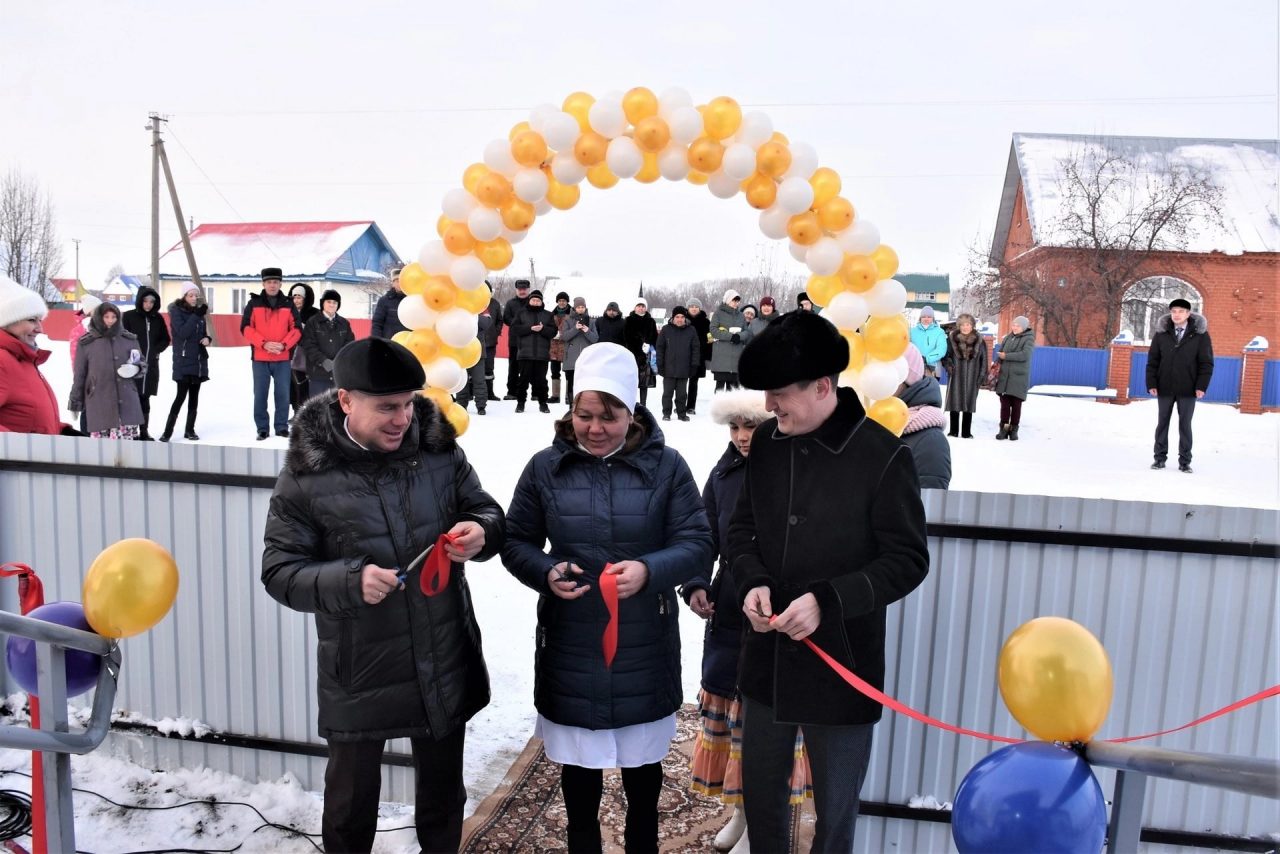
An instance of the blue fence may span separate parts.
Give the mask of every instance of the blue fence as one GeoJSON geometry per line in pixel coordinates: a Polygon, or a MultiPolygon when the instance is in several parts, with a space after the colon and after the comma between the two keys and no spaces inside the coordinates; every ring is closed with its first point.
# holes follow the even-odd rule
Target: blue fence
{"type": "MultiPolygon", "coordinates": [[[[1057,347],[1036,347],[1033,352],[1030,382],[1032,386],[1045,385],[1078,386],[1096,389],[1106,388],[1109,363],[1109,351],[1104,349],[1100,350],[1057,347]]],[[[940,371],[939,383],[946,384],[945,371],[940,371]]],[[[992,359],[999,350],[998,342],[992,346],[992,359]]]]}
{"type": "MultiPolygon", "coordinates": [[[[1243,357],[1227,357],[1215,356],[1213,373],[1209,387],[1203,400],[1207,403],[1222,403],[1235,404],[1239,403],[1239,391],[1243,365],[1243,357]]],[[[1129,397],[1134,398],[1149,398],[1146,382],[1146,370],[1149,354],[1145,351],[1134,351],[1132,358],[1129,385],[1129,397]]]]}
{"type": "Polygon", "coordinates": [[[1262,407],[1280,407],[1280,360],[1269,360],[1265,362],[1263,379],[1262,402],[1262,407]]]}

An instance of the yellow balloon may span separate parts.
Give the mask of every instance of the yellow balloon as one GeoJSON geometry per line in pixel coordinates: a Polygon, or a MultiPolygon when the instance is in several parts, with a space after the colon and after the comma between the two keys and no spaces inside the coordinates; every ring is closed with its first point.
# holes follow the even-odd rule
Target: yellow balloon
{"type": "Polygon", "coordinates": [[[814,206],[822,226],[827,231],[833,233],[841,232],[851,225],[855,217],[854,207],[846,198],[835,196],[820,204],[814,206]]]}
{"type": "Polygon", "coordinates": [[[525,130],[515,136],[511,142],[511,152],[514,159],[523,166],[530,167],[538,167],[547,159],[548,149],[545,139],[534,130],[525,130]]]}
{"type": "Polygon", "coordinates": [[[470,193],[475,195],[479,181],[492,171],[483,163],[473,163],[464,171],[463,180],[463,186],[470,193]]]}
{"type": "Polygon", "coordinates": [[[779,180],[790,167],[792,159],[789,149],[785,143],[776,141],[769,141],[760,146],[757,152],[757,169],[761,174],[779,180]]]}
{"type": "Polygon", "coordinates": [[[841,330],[841,334],[846,340],[849,346],[850,354],[850,360],[846,371],[856,372],[861,370],[865,363],[866,355],[866,346],[862,335],[853,331],[841,330]]]}
{"type": "Polygon", "coordinates": [[[909,329],[906,319],[900,315],[872,317],[862,329],[865,340],[866,354],[872,358],[883,361],[893,361],[904,354],[909,343],[909,329]]]}
{"type": "Polygon", "coordinates": [[[823,276],[814,274],[810,277],[806,285],[805,291],[814,305],[825,306],[829,304],[835,295],[845,290],[844,282],[837,276],[823,276]]]}
{"type": "Polygon", "coordinates": [[[1100,728],[1108,713],[1113,693],[1113,674],[1105,649],[1087,629],[1072,620],[1058,617],[1040,617],[1023,624],[1008,637],[999,655],[998,680],[1001,694],[1011,714],[1027,730],[1045,741],[1087,742],[1100,728]]]}
{"type": "Polygon", "coordinates": [[[780,132],[775,131],[771,136],[770,141],[780,143],[785,146],[789,146],[789,138],[780,132]]]}
{"type": "Polygon", "coordinates": [[[591,167],[603,162],[606,156],[609,142],[605,137],[593,131],[587,130],[577,138],[573,147],[573,155],[580,164],[587,167],[591,167]]]}
{"type": "Polygon", "coordinates": [[[431,329],[418,329],[410,332],[403,343],[414,355],[419,361],[425,364],[430,362],[437,358],[443,346],[436,332],[431,329]]]}
{"type": "Polygon", "coordinates": [[[707,104],[703,113],[704,127],[708,136],[716,140],[723,140],[733,135],[739,128],[742,118],[741,108],[735,100],[726,96],[720,96],[715,98],[707,104]]]}
{"type": "Polygon", "coordinates": [[[454,222],[447,228],[443,237],[444,245],[449,252],[455,255],[465,255],[472,251],[476,242],[465,222],[454,222]]]}
{"type": "Polygon", "coordinates": [[[513,195],[500,209],[501,216],[504,226],[513,231],[524,231],[531,227],[536,218],[536,212],[533,205],[518,198],[513,195]]]}
{"type": "Polygon", "coordinates": [[[531,129],[531,127],[527,121],[522,121],[514,125],[510,129],[508,137],[509,141],[513,141],[520,134],[531,129]]]}
{"type": "Polygon", "coordinates": [[[748,204],[755,209],[763,210],[772,206],[776,200],[778,186],[774,179],[761,173],[757,173],[747,180],[744,190],[748,204]]]}
{"type": "Polygon", "coordinates": [[[808,246],[816,242],[822,235],[822,228],[817,215],[810,210],[791,217],[788,221],[787,229],[789,238],[799,245],[808,246]]]}
{"type": "Polygon", "coordinates": [[[661,152],[670,141],[670,132],[668,124],[662,119],[656,116],[651,116],[641,120],[636,126],[634,133],[634,141],[644,152],[661,152]]]}
{"type": "Polygon", "coordinates": [[[694,185],[706,185],[710,179],[708,174],[695,169],[691,169],[687,176],[687,180],[694,185]]]}
{"type": "MultiPolygon", "coordinates": [[[[513,258],[513,251],[510,243],[505,238],[499,237],[494,240],[477,242],[475,254],[489,270],[501,270],[509,266],[513,258]]],[[[573,190],[577,191],[579,189],[574,185],[573,190]]]]}
{"type": "Polygon", "coordinates": [[[578,122],[580,129],[585,133],[591,130],[588,118],[589,109],[595,101],[594,97],[584,92],[575,92],[566,97],[562,105],[562,110],[573,116],[578,122]]]}
{"type": "Polygon", "coordinates": [[[868,255],[846,254],[839,273],[840,277],[845,283],[846,289],[856,293],[861,293],[871,290],[879,279],[879,275],[875,264],[868,255]]]}
{"type": "Polygon", "coordinates": [[[407,294],[421,294],[430,277],[418,262],[412,262],[403,268],[400,275],[400,281],[401,289],[407,294]]]}
{"type": "Polygon", "coordinates": [[[614,186],[619,182],[619,178],[609,170],[606,163],[600,162],[592,166],[587,171],[587,181],[593,186],[600,189],[608,189],[614,186]]]}
{"type": "Polygon", "coordinates": [[[841,189],[841,180],[837,172],[827,167],[819,167],[808,180],[814,191],[813,209],[817,209],[838,195],[841,189]]]}
{"type": "Polygon", "coordinates": [[[638,126],[645,119],[656,116],[659,105],[657,96],[650,90],[644,87],[637,87],[630,90],[623,96],[622,105],[627,121],[638,126]]]}
{"type": "Polygon", "coordinates": [[[419,394],[433,402],[441,412],[445,412],[452,405],[453,401],[452,397],[446,389],[428,386],[421,390],[419,394]]]}
{"type": "Polygon", "coordinates": [[[881,244],[870,254],[871,260],[875,263],[880,279],[891,279],[898,270],[899,260],[896,252],[889,245],[881,244]]]}
{"type": "Polygon", "coordinates": [[[473,314],[478,314],[488,307],[491,296],[491,291],[487,285],[483,285],[471,290],[459,290],[455,306],[473,314]]]}
{"type": "Polygon", "coordinates": [[[647,184],[654,183],[661,177],[661,173],[657,154],[646,151],[643,155],[643,164],[638,173],[634,176],[636,181],[647,184]]]}
{"type": "Polygon", "coordinates": [[[120,638],[133,636],[149,629],[163,619],[175,601],[179,583],[178,569],[172,555],[160,545],[148,539],[132,538],[119,541],[103,550],[89,567],[82,588],[82,601],[86,619],[95,632],[106,637],[120,638]]]}
{"type": "Polygon", "coordinates": [[[445,311],[453,307],[457,300],[458,289],[450,278],[442,276],[431,277],[422,293],[423,299],[428,307],[438,312],[445,311]]]}
{"type": "Polygon", "coordinates": [[[875,402],[867,410],[867,417],[879,423],[896,436],[900,436],[908,423],[910,415],[907,405],[900,399],[896,397],[890,397],[875,402]]]}
{"type": "Polygon", "coordinates": [[[720,168],[725,150],[722,145],[714,139],[704,136],[697,139],[690,145],[688,153],[688,160],[690,167],[694,170],[708,175],[720,168]]]}
{"type": "Polygon", "coordinates": [[[478,339],[473,339],[461,348],[446,347],[442,348],[441,355],[455,360],[464,370],[472,367],[478,363],[483,354],[483,347],[478,339]]]}
{"type": "Polygon", "coordinates": [[[442,213],[437,220],[436,229],[439,237],[443,238],[446,229],[454,222],[442,213]]]}
{"type": "Polygon", "coordinates": [[[470,418],[468,413],[465,408],[455,402],[450,404],[443,412],[446,419],[453,427],[457,436],[463,435],[468,428],[470,418]]]}
{"type": "Polygon", "coordinates": [[[551,206],[559,210],[567,210],[576,205],[580,198],[581,192],[580,187],[575,184],[563,184],[549,177],[546,199],[551,206]]]}
{"type": "Polygon", "coordinates": [[[492,208],[498,208],[512,196],[512,185],[506,177],[498,173],[491,172],[478,181],[476,195],[477,199],[483,204],[492,208]]]}
{"type": "Polygon", "coordinates": [[[392,335],[392,341],[408,348],[413,332],[413,330],[403,330],[392,335]]]}

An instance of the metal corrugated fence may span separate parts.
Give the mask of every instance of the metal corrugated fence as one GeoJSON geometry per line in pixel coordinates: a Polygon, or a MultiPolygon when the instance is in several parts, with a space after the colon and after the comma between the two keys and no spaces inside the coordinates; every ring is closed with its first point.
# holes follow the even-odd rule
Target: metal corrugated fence
{"type": "MultiPolygon", "coordinates": [[[[938,718],[999,734],[1023,736],[998,697],[995,669],[1000,645],[1013,629],[1034,616],[1059,615],[1077,620],[1096,633],[1111,655],[1116,699],[1100,737],[1136,734],[1171,727],[1280,681],[1277,568],[1273,559],[1143,549],[1137,540],[1126,548],[973,540],[975,526],[1103,537],[1113,535],[1242,544],[1276,542],[1280,513],[1263,510],[999,494],[927,492],[929,523],[947,527],[947,537],[931,536],[932,571],[922,587],[890,611],[887,692],[938,718]]],[[[117,704],[151,719],[192,717],[228,733],[321,745],[315,733],[314,638],[311,618],[282,608],[262,591],[258,573],[269,489],[253,485],[277,474],[283,451],[85,440],[0,433],[0,559],[28,562],[41,573],[48,599],[79,600],[83,571],[102,548],[123,537],[147,536],[171,549],[183,571],[182,586],[174,611],[150,633],[123,641],[124,663],[117,704]],[[165,481],[169,471],[204,480],[198,484],[165,481]]],[[[967,770],[995,746],[939,732],[889,713],[876,731],[876,747],[863,796],[870,801],[904,804],[918,794],[949,801],[967,770]]],[[[1156,779],[1148,792],[1145,826],[1251,836],[1280,829],[1280,803],[1156,779]]],[[[254,779],[273,779],[291,771],[307,788],[322,788],[323,759],[267,751],[117,734],[115,740],[143,760],[162,765],[205,765],[254,779]]],[[[1158,741],[1171,748],[1270,757],[1280,755],[1280,705],[1272,701],[1158,741]]],[[[859,851],[950,849],[946,825],[870,818],[860,825],[859,851]]],[[[384,798],[409,800],[413,789],[409,769],[384,770],[384,798]]],[[[0,605],[17,611],[16,590],[0,585],[0,605]]],[[[1102,769],[1098,776],[1109,793],[1113,774],[1102,769]]]]}
{"type": "Polygon", "coordinates": [[[1280,360],[1267,360],[1264,365],[1263,387],[1261,405],[1265,407],[1280,407],[1280,360]]]}

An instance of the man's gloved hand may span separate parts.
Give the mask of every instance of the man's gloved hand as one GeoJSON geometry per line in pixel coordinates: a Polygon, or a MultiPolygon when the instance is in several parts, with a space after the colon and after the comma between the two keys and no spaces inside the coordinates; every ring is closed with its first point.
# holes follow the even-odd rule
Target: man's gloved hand
{"type": "Polygon", "coordinates": [[[332,372],[334,363],[332,359],[324,359],[322,363],[322,367],[324,371],[331,373],[332,372]]]}
{"type": "Polygon", "coordinates": [[[731,343],[736,344],[741,344],[741,338],[740,333],[734,332],[731,337],[731,343]]]}

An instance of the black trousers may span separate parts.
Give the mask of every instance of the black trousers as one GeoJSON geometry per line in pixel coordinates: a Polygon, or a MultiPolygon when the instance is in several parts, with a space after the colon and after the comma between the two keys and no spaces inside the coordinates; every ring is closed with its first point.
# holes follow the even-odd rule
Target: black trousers
{"type": "Polygon", "coordinates": [[[948,435],[955,436],[960,436],[964,438],[971,438],[971,429],[973,413],[967,412],[949,411],[949,417],[950,429],[948,435]]]}
{"type": "Polygon", "coordinates": [[[697,402],[699,377],[695,376],[688,379],[687,406],[687,411],[695,410],[697,402]]]}
{"type": "Polygon", "coordinates": [[[561,378],[563,361],[554,360],[550,362],[550,373],[551,379],[556,380],[561,378]]]}
{"type": "Polygon", "coordinates": [[[713,372],[715,380],[715,392],[735,390],[740,387],[737,372],[713,372]]]}
{"type": "Polygon", "coordinates": [[[150,405],[150,396],[145,392],[146,383],[145,374],[133,379],[138,395],[143,415],[142,430],[142,435],[147,435],[149,425],[150,405]]]}
{"type": "Polygon", "coordinates": [[[1165,462],[1168,455],[1168,436],[1172,413],[1176,405],[1178,413],[1178,425],[1179,441],[1178,456],[1180,465],[1189,465],[1192,458],[1192,419],[1197,399],[1193,396],[1178,397],[1170,396],[1158,396],[1158,420],[1155,433],[1154,458],[1156,462],[1165,462]]]}
{"type": "Polygon", "coordinates": [[[673,394],[676,413],[682,417],[686,415],[687,405],[687,386],[690,381],[686,378],[674,378],[663,376],[662,414],[670,417],[672,410],[673,394]]]}
{"type": "Polygon", "coordinates": [[[488,400],[488,389],[485,378],[485,368],[483,360],[467,370],[468,378],[467,384],[455,395],[455,401],[464,407],[474,399],[478,411],[485,411],[488,400]]]}
{"type": "Polygon", "coordinates": [[[541,403],[545,403],[548,397],[547,370],[548,361],[520,359],[517,363],[518,367],[518,377],[515,395],[518,401],[524,403],[532,388],[532,398],[541,403]]]}
{"type": "Polygon", "coordinates": [[[290,402],[295,412],[310,398],[308,373],[304,370],[291,369],[290,402]]]}
{"type": "MultiPolygon", "coordinates": [[[[375,838],[381,779],[381,758],[385,745],[383,741],[351,742],[329,741],[329,761],[326,767],[322,825],[323,848],[329,854],[337,852],[370,852],[375,838]]],[[[447,852],[455,854],[460,846],[464,809],[467,797],[462,775],[465,727],[459,726],[453,733],[440,740],[425,738],[411,740],[416,779],[415,820],[418,842],[424,852],[447,852]]]]}
{"type": "Polygon", "coordinates": [[[197,415],[200,387],[201,383],[195,378],[185,378],[176,383],[177,393],[167,418],[164,435],[168,436],[172,434],[179,414],[184,403],[189,398],[187,405],[186,433],[194,432],[195,423],[197,415]]]}
{"type": "MultiPolygon", "coordinates": [[[[598,854],[602,850],[599,810],[603,787],[603,771],[565,764],[562,768],[561,786],[568,819],[568,851],[572,854],[598,854]]],[[[626,824],[624,834],[626,854],[656,854],[658,850],[658,804],[663,778],[661,763],[620,769],[627,802],[626,824]]]]}
{"type": "Polygon", "coordinates": [[[514,353],[514,346],[510,344],[512,351],[508,358],[507,387],[507,394],[515,398],[519,382],[519,362],[514,353]]]}
{"type": "Polygon", "coordinates": [[[568,405],[572,407],[573,401],[574,376],[575,370],[565,368],[564,373],[566,386],[564,395],[561,400],[568,405]]]}

